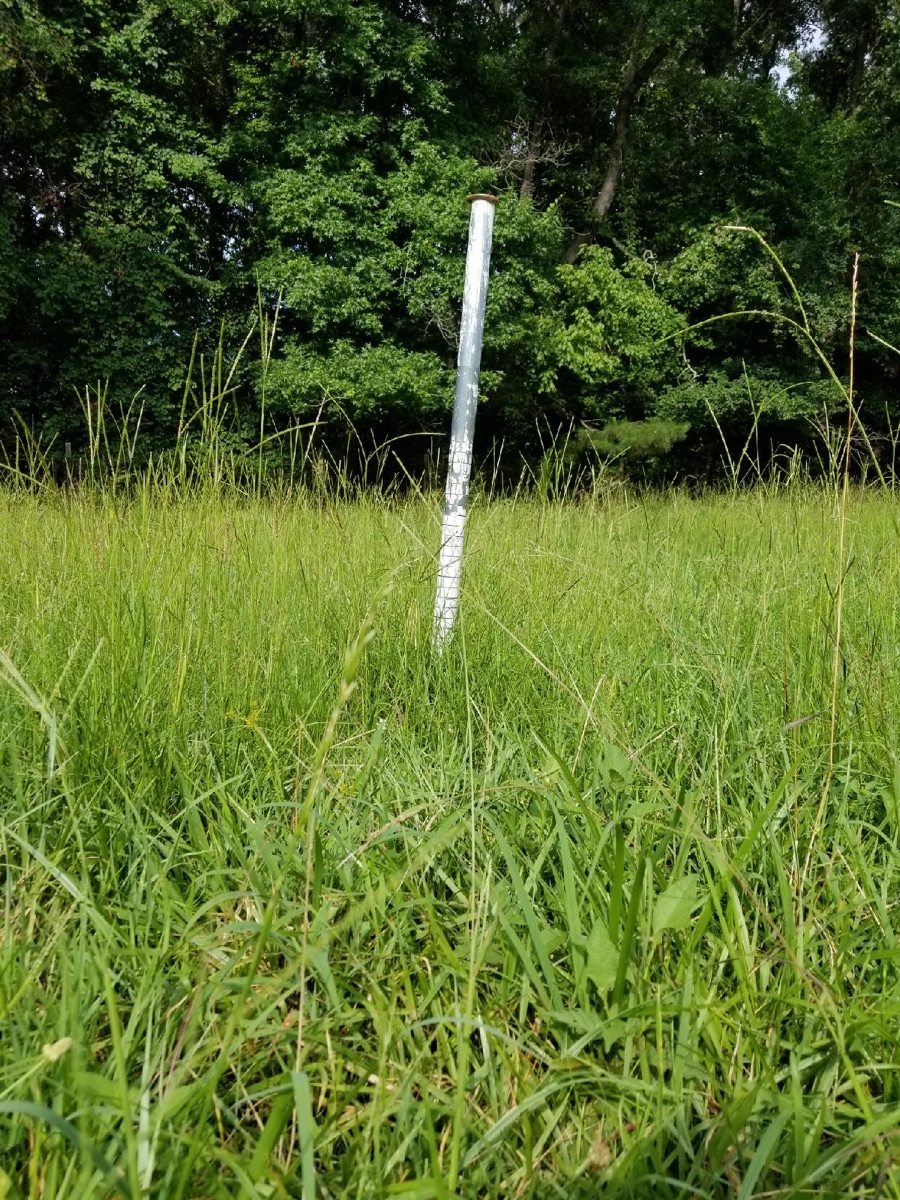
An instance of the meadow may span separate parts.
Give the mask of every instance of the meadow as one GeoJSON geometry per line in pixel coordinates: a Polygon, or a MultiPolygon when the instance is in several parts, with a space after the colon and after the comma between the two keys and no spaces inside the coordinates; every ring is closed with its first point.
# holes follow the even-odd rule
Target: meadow
{"type": "Polygon", "coordinates": [[[460,627],[442,657],[430,645],[440,498],[332,500],[304,492],[251,497],[212,487],[131,487],[0,492],[0,1198],[392,1197],[900,1197],[900,911],[900,524],[889,491],[851,490],[841,548],[840,496],[829,486],[770,487],[709,497],[608,491],[591,499],[479,498],[471,512],[460,627]]]}

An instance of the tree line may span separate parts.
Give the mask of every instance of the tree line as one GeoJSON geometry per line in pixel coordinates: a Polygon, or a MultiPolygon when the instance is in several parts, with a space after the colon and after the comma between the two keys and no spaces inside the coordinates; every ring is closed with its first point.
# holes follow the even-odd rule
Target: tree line
{"type": "Polygon", "coordinates": [[[875,449],[895,444],[900,334],[900,105],[900,10],[893,0],[243,0],[0,0],[0,442],[26,427],[58,446],[84,439],[85,410],[101,396],[124,411],[137,395],[146,447],[169,447],[215,356],[236,368],[229,396],[229,435],[244,442],[299,421],[315,420],[328,437],[351,427],[377,438],[446,428],[452,389],[470,191],[499,195],[483,364],[479,438],[526,450],[570,428],[598,452],[695,474],[707,472],[723,437],[738,447],[751,434],[769,448],[798,445],[812,456],[846,403],[810,338],[842,378],[849,373],[850,267],[861,254],[856,349],[857,392],[875,449]],[[811,336],[796,329],[800,296],[811,336]]]}

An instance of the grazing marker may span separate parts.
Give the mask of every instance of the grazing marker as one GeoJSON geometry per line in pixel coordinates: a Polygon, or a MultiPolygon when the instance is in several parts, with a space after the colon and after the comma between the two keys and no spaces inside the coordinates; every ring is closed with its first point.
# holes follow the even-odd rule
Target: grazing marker
{"type": "Polygon", "coordinates": [[[471,207],[458,358],[458,365],[440,553],[433,633],[436,648],[441,652],[453,629],[458,605],[467,501],[471,472],[473,439],[477,407],[485,305],[487,293],[492,235],[496,198],[491,195],[476,194],[468,197],[471,207]]]}

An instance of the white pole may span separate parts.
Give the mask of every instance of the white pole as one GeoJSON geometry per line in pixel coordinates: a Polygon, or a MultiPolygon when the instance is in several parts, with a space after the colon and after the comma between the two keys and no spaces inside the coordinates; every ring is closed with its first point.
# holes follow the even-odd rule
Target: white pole
{"type": "Polygon", "coordinates": [[[485,305],[487,292],[492,235],[496,198],[490,195],[473,195],[468,197],[471,205],[455,396],[434,618],[434,642],[440,652],[453,630],[458,606],[467,500],[470,480],[473,442],[478,396],[485,305]]]}

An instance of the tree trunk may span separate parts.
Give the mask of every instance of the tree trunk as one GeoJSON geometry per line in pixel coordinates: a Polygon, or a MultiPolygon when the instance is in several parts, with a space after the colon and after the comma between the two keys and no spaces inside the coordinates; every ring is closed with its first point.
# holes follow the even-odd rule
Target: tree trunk
{"type": "Polygon", "coordinates": [[[854,113],[858,106],[860,92],[864,81],[867,58],[875,38],[875,31],[871,28],[864,28],[859,34],[855,41],[853,57],[850,67],[847,85],[847,108],[850,113],[854,113]]]}
{"type": "Polygon", "coordinates": [[[529,146],[524,165],[523,175],[519,191],[519,199],[533,196],[535,188],[535,175],[540,153],[540,143],[538,142],[535,147],[529,146]]]}
{"type": "Polygon", "coordinates": [[[743,13],[743,0],[733,0],[732,38],[732,42],[736,42],[741,32],[743,13]]]}
{"type": "Polygon", "coordinates": [[[593,215],[601,222],[605,220],[612,206],[623,169],[625,147],[631,124],[633,105],[640,91],[650,79],[668,54],[670,48],[667,43],[661,43],[654,48],[643,62],[638,66],[634,50],[629,62],[622,88],[616,106],[616,118],[614,134],[609,153],[606,172],[599,192],[592,207],[593,215]]]}
{"type": "MultiPolygon", "coordinates": [[[[524,166],[524,171],[518,198],[533,197],[536,183],[536,170],[541,161],[541,134],[544,128],[543,121],[539,119],[529,130],[529,136],[534,132],[534,144],[529,139],[528,154],[524,166]]],[[[569,4],[567,0],[561,1],[552,36],[544,50],[543,59],[545,72],[550,71],[555,63],[558,37],[567,20],[569,4]]],[[[548,106],[547,84],[545,75],[544,99],[545,111],[548,106]]]]}
{"type": "MultiPolygon", "coordinates": [[[[592,205],[592,212],[597,222],[603,222],[612,208],[624,165],[624,152],[630,129],[634,104],[641,90],[649,81],[670,52],[670,45],[664,42],[656,45],[641,62],[638,57],[642,30],[640,25],[635,31],[632,48],[615,109],[615,127],[608,155],[606,171],[599,191],[592,205]]],[[[579,233],[575,238],[564,256],[566,262],[574,262],[582,245],[592,240],[590,233],[579,233]]]]}

